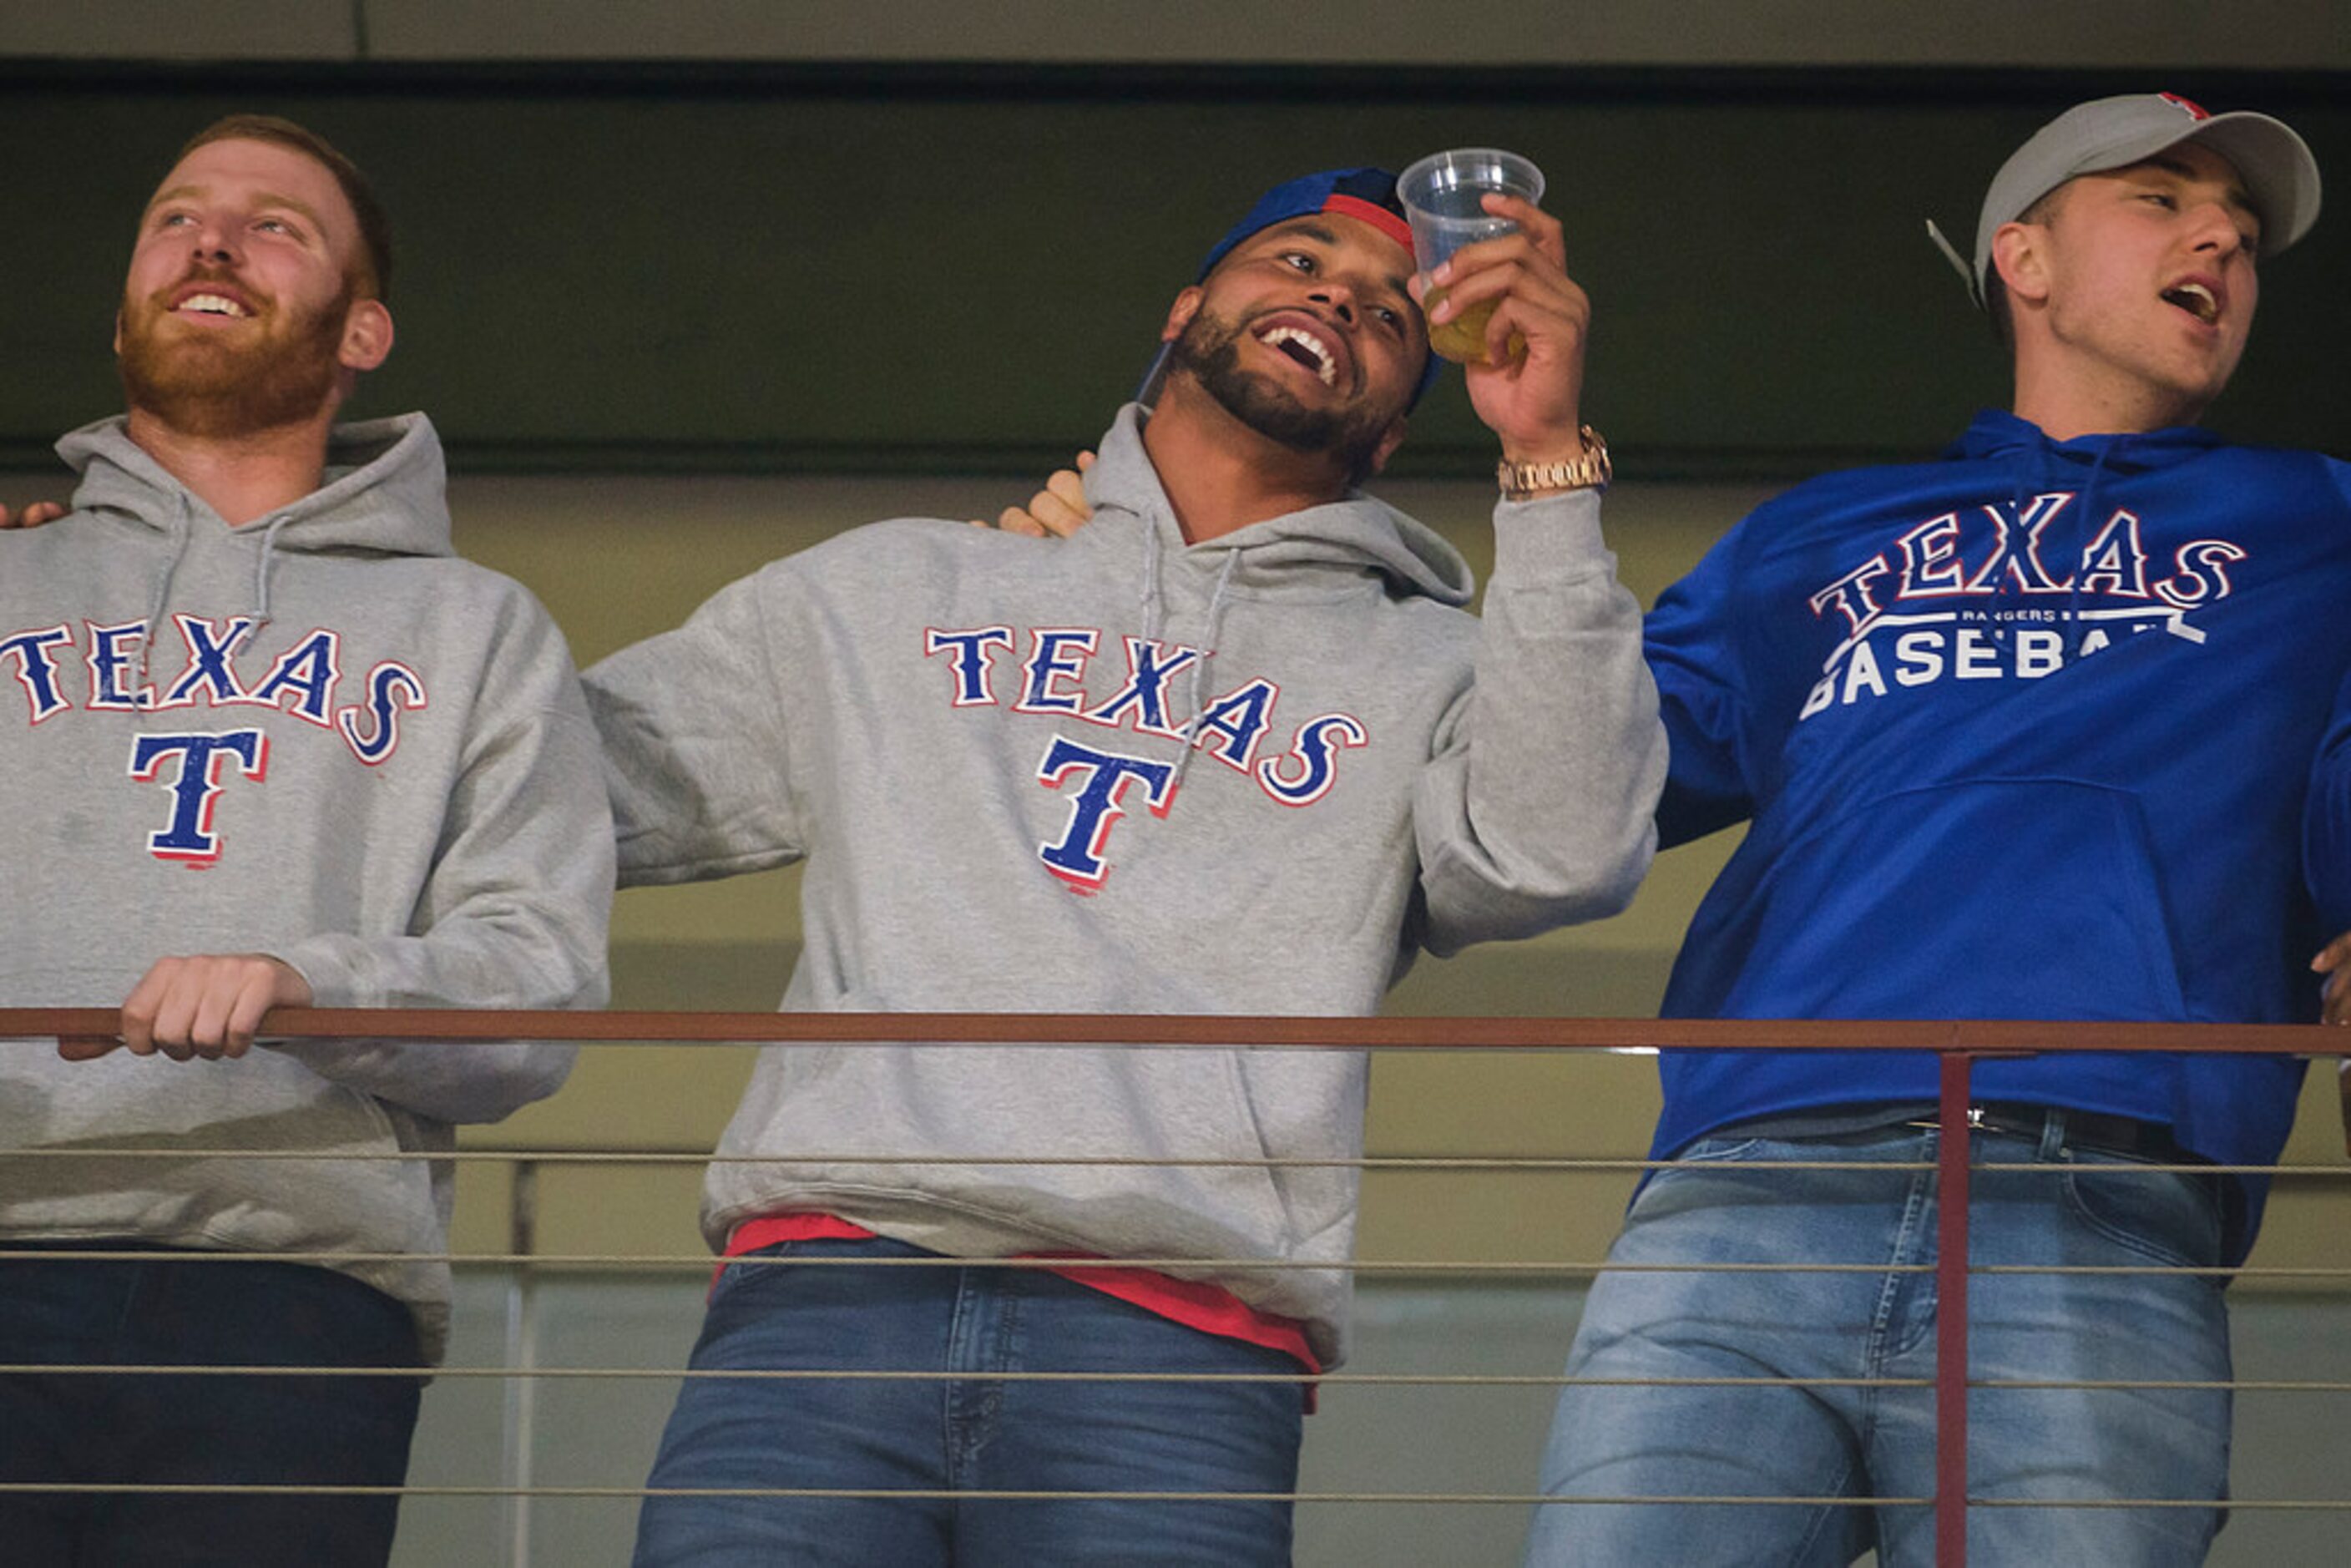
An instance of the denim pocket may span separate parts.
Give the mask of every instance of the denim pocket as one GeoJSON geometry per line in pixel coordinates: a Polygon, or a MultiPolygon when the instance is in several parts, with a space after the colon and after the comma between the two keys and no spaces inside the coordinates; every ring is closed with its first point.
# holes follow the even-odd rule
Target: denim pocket
{"type": "Polygon", "coordinates": [[[755,1281],[770,1269],[770,1265],[747,1260],[761,1259],[781,1259],[789,1256],[803,1243],[781,1241],[724,1260],[706,1298],[705,1306],[714,1306],[723,1298],[740,1287],[755,1281]]]}
{"type": "MultiPolygon", "coordinates": [[[[1729,1160],[1750,1157],[1771,1140],[1754,1136],[1736,1137],[1702,1137],[1694,1141],[1674,1156],[1677,1161],[1693,1163],[1729,1160]]],[[[1669,1175],[1669,1171],[1658,1174],[1669,1175]]]]}
{"type": "Polygon", "coordinates": [[[1757,1137],[1700,1138],[1692,1142],[1672,1157],[1681,1164],[1645,1173],[1627,1210],[1627,1225],[1637,1219],[1656,1219],[1694,1205],[1728,1200],[1752,1180],[1771,1181],[1768,1161],[1758,1163],[1753,1170],[1715,1167],[1739,1167],[1769,1142],[1757,1137]]]}
{"type": "Polygon", "coordinates": [[[2068,1212],[2098,1235],[2148,1259],[2185,1267],[2215,1267],[2220,1262],[2223,1216],[2217,1177],[2194,1174],[2154,1170],[2135,1158],[2067,1150],[2062,1157],[2069,1167],[2062,1181],[2068,1212]]]}

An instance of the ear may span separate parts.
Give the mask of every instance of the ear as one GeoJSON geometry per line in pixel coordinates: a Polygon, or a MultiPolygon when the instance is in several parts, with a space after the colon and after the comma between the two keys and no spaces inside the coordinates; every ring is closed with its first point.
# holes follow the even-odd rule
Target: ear
{"type": "Polygon", "coordinates": [[[1407,421],[1405,416],[1400,414],[1392,421],[1383,434],[1371,457],[1370,471],[1374,476],[1383,471],[1386,463],[1404,440],[1406,431],[1407,421]]]}
{"type": "Polygon", "coordinates": [[[1204,289],[1197,286],[1191,286],[1184,289],[1176,297],[1163,328],[1160,340],[1164,343],[1175,341],[1196,313],[1205,297],[1204,289]]]}
{"type": "Polygon", "coordinates": [[[362,299],[352,304],[347,315],[337,362],[353,371],[369,371],[380,366],[390,354],[394,338],[393,321],[387,307],[377,299],[362,299]]]}
{"type": "Polygon", "coordinates": [[[2046,299],[2050,291],[2048,243],[2049,232],[2045,225],[2011,221],[1996,231],[1992,240],[1991,262],[2011,298],[2021,298],[2037,303],[2046,299]]]}

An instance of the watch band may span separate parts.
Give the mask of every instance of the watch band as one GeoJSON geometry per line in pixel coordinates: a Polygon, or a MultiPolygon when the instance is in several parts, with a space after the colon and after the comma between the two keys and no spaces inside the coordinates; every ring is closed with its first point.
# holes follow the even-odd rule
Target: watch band
{"type": "Polygon", "coordinates": [[[1519,463],[1503,458],[1497,465],[1497,480],[1505,499],[1522,500],[1536,495],[1585,488],[1605,489],[1614,475],[1605,440],[1588,424],[1578,431],[1585,451],[1578,458],[1539,464],[1519,463]]]}

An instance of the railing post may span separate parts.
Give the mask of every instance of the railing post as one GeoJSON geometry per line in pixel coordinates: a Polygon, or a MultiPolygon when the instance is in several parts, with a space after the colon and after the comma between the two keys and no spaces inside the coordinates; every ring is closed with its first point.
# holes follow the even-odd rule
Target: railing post
{"type": "Polygon", "coordinates": [[[537,1379],[529,1375],[538,1362],[537,1278],[531,1258],[535,1251],[537,1161],[517,1158],[511,1169],[509,1251],[516,1260],[508,1281],[507,1319],[504,1477],[508,1494],[505,1511],[509,1546],[506,1561],[514,1568],[527,1568],[530,1559],[531,1501],[527,1490],[533,1484],[537,1379]]]}
{"type": "Polygon", "coordinates": [[[1938,1160],[1937,1344],[1936,1365],[1936,1562],[1938,1568],[1963,1568],[1966,1561],[1968,1410],[1969,1248],[1970,1055],[1962,1050],[1946,1050],[1941,1053],[1938,1160]]]}

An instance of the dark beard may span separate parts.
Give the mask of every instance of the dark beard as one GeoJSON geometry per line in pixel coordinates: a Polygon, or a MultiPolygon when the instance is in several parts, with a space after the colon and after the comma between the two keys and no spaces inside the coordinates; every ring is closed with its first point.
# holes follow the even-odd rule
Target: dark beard
{"type": "Polygon", "coordinates": [[[186,435],[210,439],[231,438],[298,424],[314,418],[335,395],[341,370],[338,359],[343,327],[353,296],[348,280],[336,299],[314,317],[277,319],[275,301],[263,301],[265,332],[258,340],[234,345],[197,333],[182,333],[168,341],[162,333],[168,316],[160,298],[124,305],[119,368],[128,403],[186,435]]]}
{"type": "Polygon", "coordinates": [[[1342,462],[1347,486],[1353,489],[1372,475],[1389,422],[1365,408],[1315,409],[1306,406],[1271,379],[1240,368],[1238,346],[1243,333],[1238,324],[1212,317],[1203,308],[1191,318],[1170,349],[1169,371],[1188,371],[1216,402],[1247,427],[1295,452],[1328,455],[1342,462]]]}

